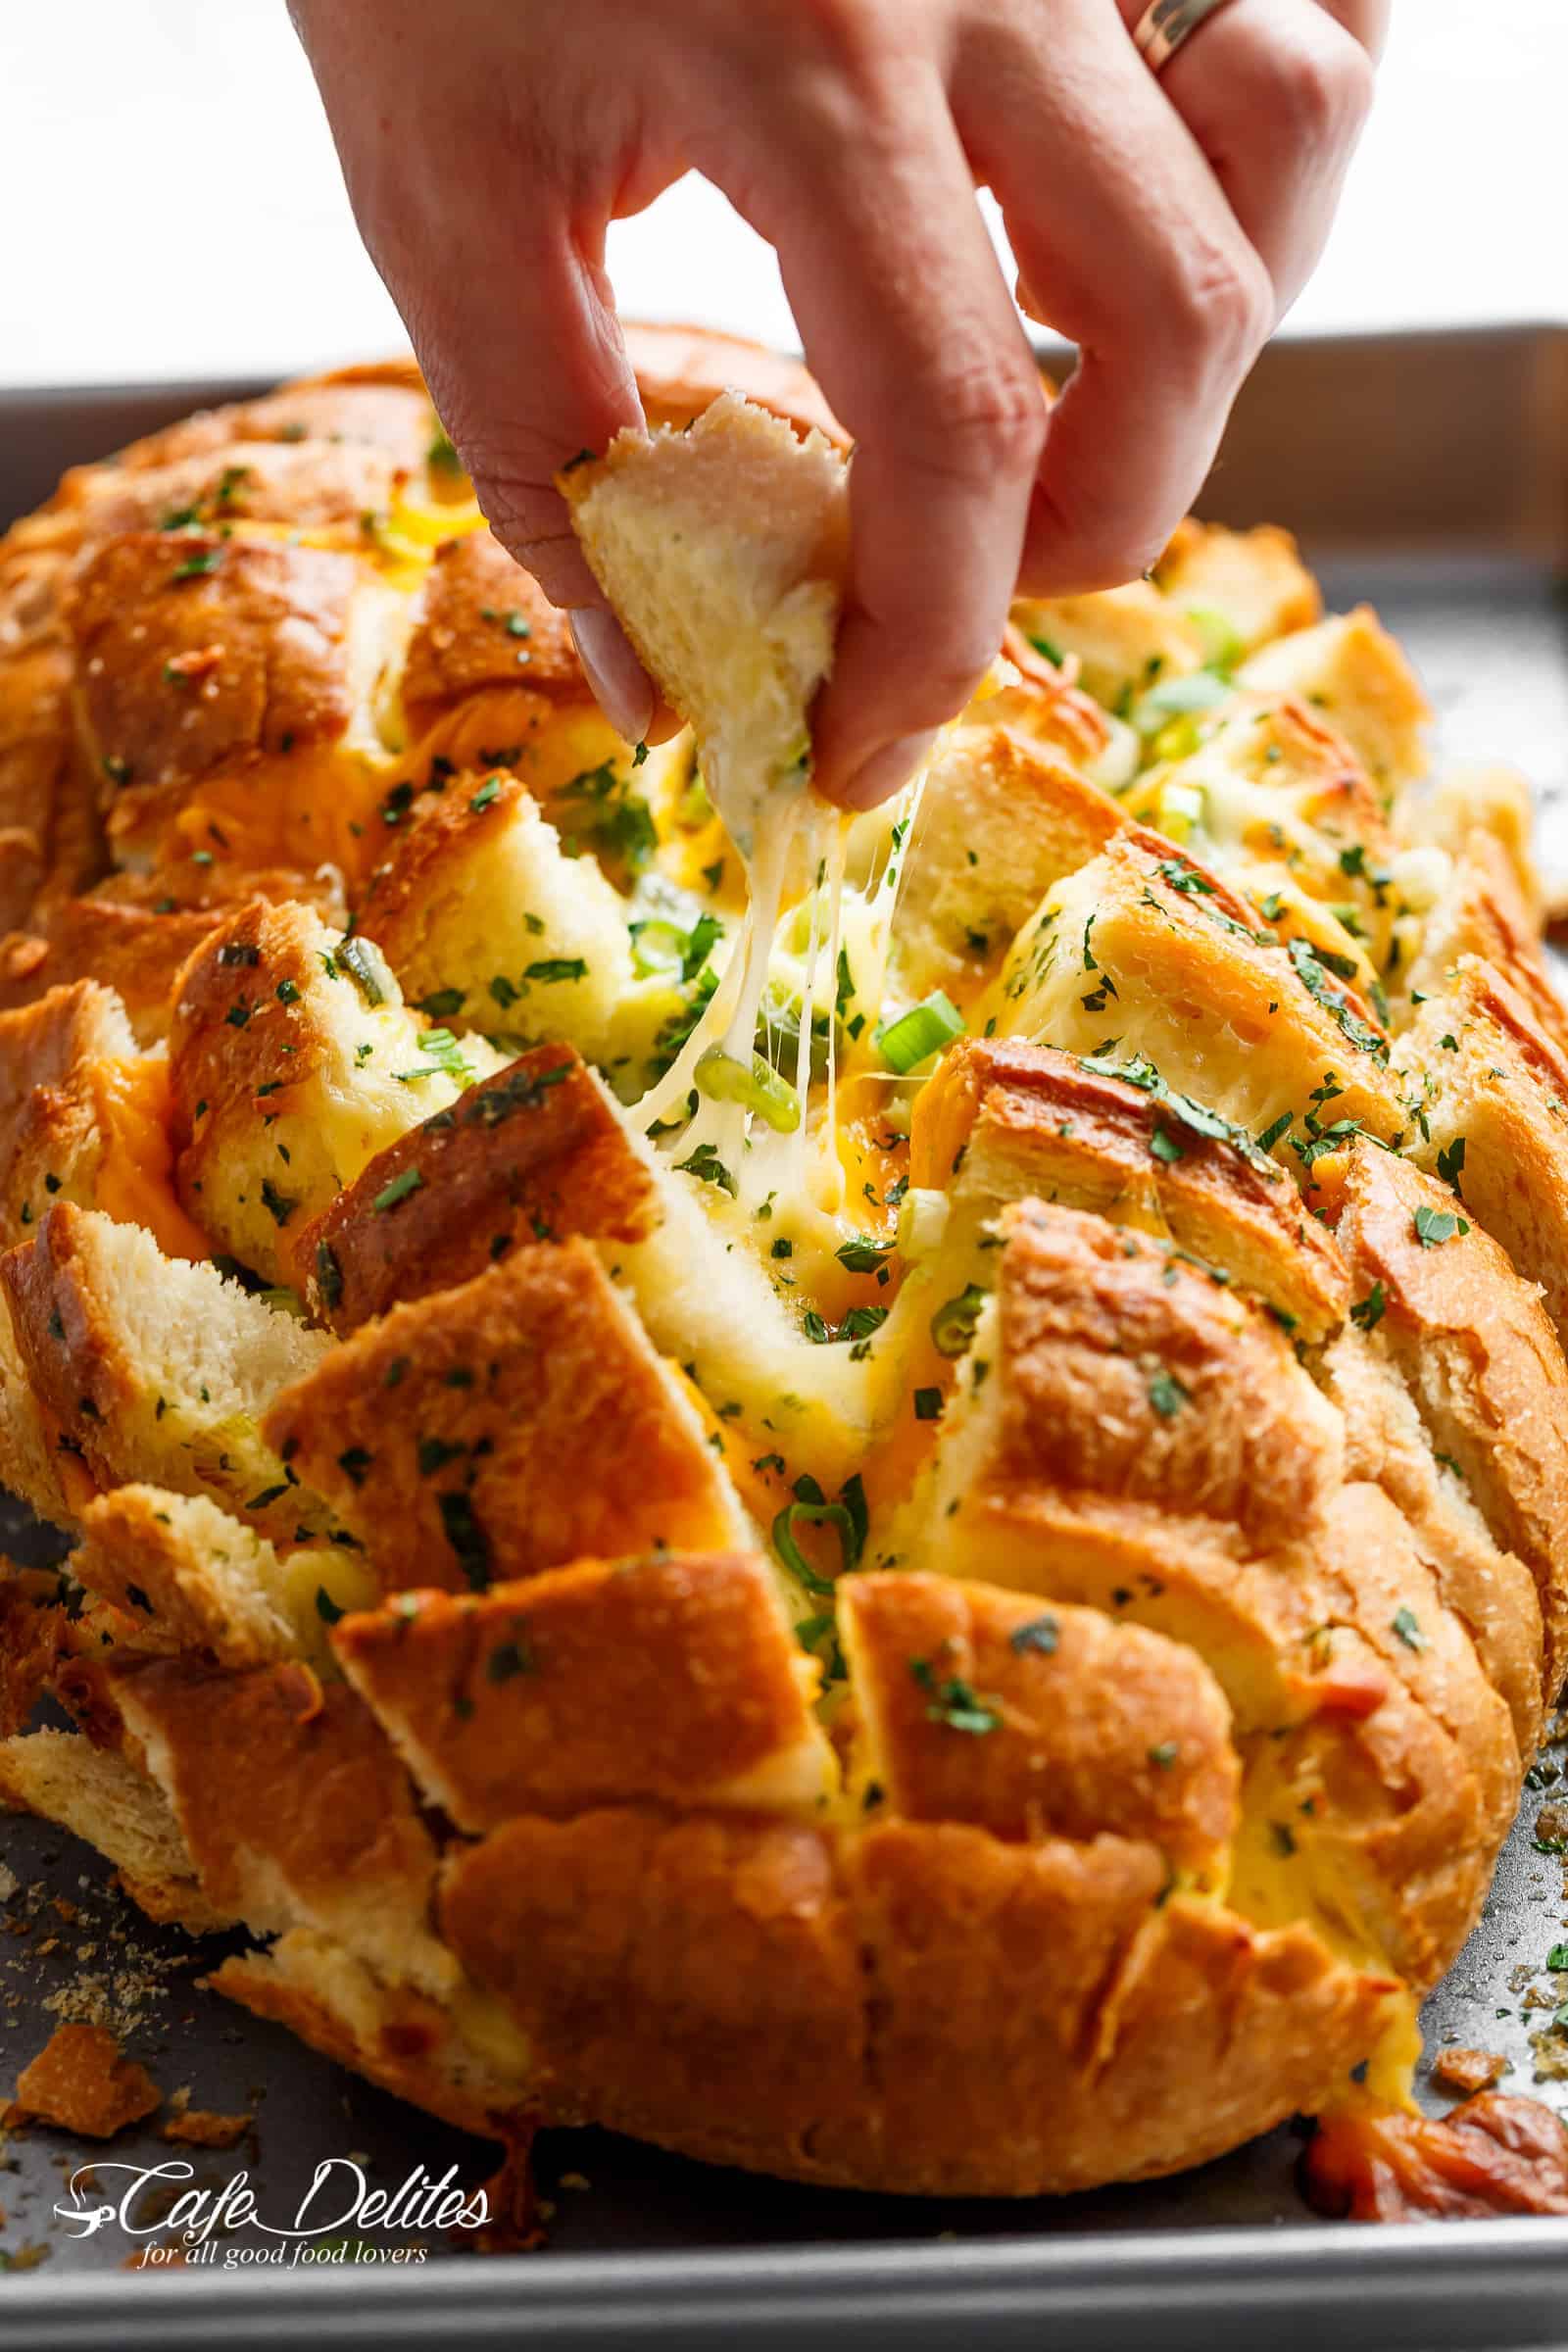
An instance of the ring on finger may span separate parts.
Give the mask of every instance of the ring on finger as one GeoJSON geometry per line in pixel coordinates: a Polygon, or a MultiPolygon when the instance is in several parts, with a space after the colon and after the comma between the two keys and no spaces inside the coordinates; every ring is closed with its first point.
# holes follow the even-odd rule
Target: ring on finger
{"type": "Polygon", "coordinates": [[[1226,4],[1226,0],[1152,0],[1131,31],[1135,46],[1156,75],[1204,21],[1226,4]]]}

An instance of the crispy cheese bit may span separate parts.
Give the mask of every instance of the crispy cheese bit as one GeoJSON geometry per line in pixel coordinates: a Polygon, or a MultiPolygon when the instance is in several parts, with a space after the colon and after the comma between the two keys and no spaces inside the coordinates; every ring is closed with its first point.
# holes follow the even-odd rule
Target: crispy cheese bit
{"type": "Polygon", "coordinates": [[[21,2117],[87,2137],[108,2139],[154,2111],[163,2096],[145,2069],[124,2057],[118,2039],[102,2026],[70,2023],[58,2028],[43,2050],[23,2070],[16,2086],[12,2111],[21,2117]]]}

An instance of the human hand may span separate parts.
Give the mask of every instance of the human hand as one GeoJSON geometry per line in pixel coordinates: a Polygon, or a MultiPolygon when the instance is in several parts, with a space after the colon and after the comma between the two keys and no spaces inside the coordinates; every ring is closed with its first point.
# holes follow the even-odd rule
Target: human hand
{"type": "Polygon", "coordinates": [[[405,318],[436,403],[495,532],[572,619],[588,675],[612,720],[633,741],[654,721],[654,696],[583,561],[552,478],[564,462],[642,417],[604,266],[606,229],[696,168],[775,246],[808,358],[854,441],[850,577],[833,674],[813,714],[816,782],[847,806],[871,807],[906,780],[932,731],[962,706],[995,653],[1013,592],[1048,595],[1114,584],[1148,567],[1202,482],[1238,385],[1315,261],[1365,111],[1388,0],[1229,0],[1154,77],[1128,37],[1144,0],[289,0],[332,126],[361,231],[405,318]],[[991,185],[1004,211],[1028,312],[1081,347],[1077,370],[1049,417],[1031,352],[975,202],[975,183],[991,185]]]}

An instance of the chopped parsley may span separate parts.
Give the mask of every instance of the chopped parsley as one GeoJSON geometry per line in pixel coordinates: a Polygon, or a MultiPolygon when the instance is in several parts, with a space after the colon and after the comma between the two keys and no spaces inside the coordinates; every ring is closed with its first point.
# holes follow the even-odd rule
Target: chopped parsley
{"type": "Polygon", "coordinates": [[[1009,1637],[1009,1647],[1018,1655],[1033,1653],[1048,1655],[1056,1653],[1059,1642],[1059,1624],[1054,1614],[1044,1613],[1015,1627],[1009,1637]]]}
{"type": "Polygon", "coordinates": [[[1406,1606],[1401,1606],[1391,1621],[1391,1629],[1405,1646],[1416,1652],[1424,1651],[1428,1646],[1428,1642],[1414,1613],[1406,1606]]]}
{"type": "Polygon", "coordinates": [[[374,1198],[371,1205],[374,1213],[387,1213],[423,1186],[423,1176],[417,1168],[409,1167],[392,1179],[374,1198]]]}

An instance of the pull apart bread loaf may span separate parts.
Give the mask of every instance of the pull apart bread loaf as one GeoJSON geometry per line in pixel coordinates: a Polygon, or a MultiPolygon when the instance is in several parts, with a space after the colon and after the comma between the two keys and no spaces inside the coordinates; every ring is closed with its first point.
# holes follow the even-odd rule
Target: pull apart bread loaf
{"type": "Polygon", "coordinates": [[[1288,2115],[1408,2083],[1415,2009],[1475,1920],[1568,1642],[1568,1023],[1546,977],[1522,787],[1501,773],[1428,782],[1423,696],[1370,611],[1327,618],[1286,536],[1186,525],[1148,582],[1017,611],[988,682],[897,801],[848,820],[810,790],[809,703],[830,662],[845,562],[846,446],[811,384],[768,355],[665,329],[635,341],[653,426],[562,476],[587,558],[689,732],[658,751],[619,742],[592,704],[564,621],[496,543],[411,368],[353,370],[192,419],[67,479],[0,547],[0,1478],[74,1541],[63,1570],[0,1583],[0,1788],[98,1844],[155,1917],[250,1931],[217,1984],[394,2090],[480,2132],[591,2119],[710,2159],[884,2190],[1029,2194],[1162,2173],[1207,2159],[1288,2115]],[[47,1693],[78,1728],[27,1729],[47,1693]]]}

